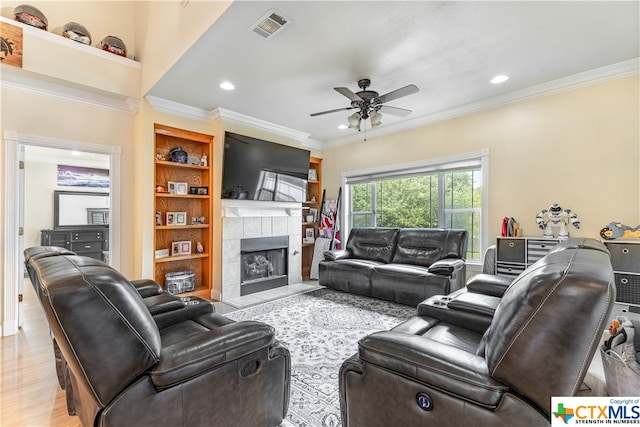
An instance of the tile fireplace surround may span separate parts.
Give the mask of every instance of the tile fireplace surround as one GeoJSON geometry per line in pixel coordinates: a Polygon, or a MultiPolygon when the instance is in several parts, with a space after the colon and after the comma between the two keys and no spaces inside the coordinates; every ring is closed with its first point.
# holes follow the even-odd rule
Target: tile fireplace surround
{"type": "Polygon", "coordinates": [[[301,256],[302,242],[301,229],[302,221],[301,212],[302,208],[300,203],[271,202],[223,199],[222,204],[222,283],[221,302],[232,303],[241,296],[240,286],[241,276],[241,268],[240,243],[241,239],[281,236],[288,236],[289,240],[288,257],[288,285],[302,283],[301,268],[301,256]]]}

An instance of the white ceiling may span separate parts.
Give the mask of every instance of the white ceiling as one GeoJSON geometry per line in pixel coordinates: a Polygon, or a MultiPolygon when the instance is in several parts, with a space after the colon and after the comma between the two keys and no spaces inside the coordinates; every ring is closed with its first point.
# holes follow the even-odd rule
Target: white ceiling
{"type": "Polygon", "coordinates": [[[349,100],[335,91],[333,87],[344,86],[357,93],[357,79],[371,78],[371,89],[383,94],[409,84],[416,84],[421,92],[387,103],[392,106],[414,110],[406,119],[384,114],[381,128],[368,131],[368,140],[387,130],[420,123],[452,111],[463,111],[488,100],[511,99],[553,81],[615,64],[637,70],[640,53],[640,1],[564,2],[513,1],[497,2],[473,1],[456,2],[410,1],[291,1],[279,2],[257,1],[236,1],[229,8],[150,91],[148,95],[209,111],[220,108],[309,134],[311,140],[332,143],[363,139],[355,129],[337,129],[351,112],[344,111],[311,118],[310,113],[350,106],[349,100]],[[271,8],[292,22],[280,32],[266,40],[247,30],[271,8]],[[511,79],[500,85],[492,85],[488,81],[497,74],[507,74],[511,79]],[[237,89],[228,93],[217,86],[224,80],[232,81],[237,89]]]}

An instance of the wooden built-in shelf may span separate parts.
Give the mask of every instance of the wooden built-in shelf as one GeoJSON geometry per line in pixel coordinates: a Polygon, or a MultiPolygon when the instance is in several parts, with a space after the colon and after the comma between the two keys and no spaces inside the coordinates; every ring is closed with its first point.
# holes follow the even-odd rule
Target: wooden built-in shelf
{"type": "Polygon", "coordinates": [[[160,263],[172,262],[176,262],[186,260],[205,258],[209,257],[209,253],[195,253],[197,254],[183,255],[169,256],[155,259],[155,262],[160,263]]]}
{"type": "Polygon", "coordinates": [[[157,192],[156,197],[176,198],[195,199],[209,199],[209,195],[184,194],[167,193],[161,192],[157,192]]]}
{"type": "MultiPolygon", "coordinates": [[[[155,212],[160,213],[159,218],[160,224],[154,225],[154,251],[170,249],[175,242],[191,242],[191,253],[158,258],[154,258],[154,279],[165,287],[165,274],[178,271],[193,270],[195,282],[195,289],[181,294],[211,299],[212,279],[212,257],[213,245],[212,231],[213,205],[210,192],[213,187],[213,175],[211,167],[198,164],[181,163],[156,159],[154,161],[154,190],[160,185],[167,187],[169,182],[185,183],[190,187],[208,187],[208,194],[180,194],[164,192],[154,192],[155,212]],[[204,224],[166,225],[166,212],[184,212],[189,223],[193,217],[202,217],[204,224]],[[197,243],[202,243],[205,253],[195,253],[197,243]]],[[[212,136],[155,124],[155,154],[165,158],[174,147],[181,147],[189,156],[201,158],[205,154],[211,165],[213,149],[213,140],[212,136]]]]}
{"type": "Polygon", "coordinates": [[[320,214],[322,191],[322,158],[311,157],[309,168],[316,170],[317,179],[307,181],[307,201],[303,202],[302,207],[302,236],[303,240],[302,245],[302,276],[309,279],[315,244],[316,243],[305,243],[304,239],[306,236],[307,229],[313,229],[314,234],[314,238],[318,236],[318,218],[320,214]],[[311,208],[316,209],[316,216],[313,222],[306,221],[305,218],[311,208]],[[315,197],[315,201],[310,200],[315,197]]]}
{"type": "Polygon", "coordinates": [[[193,164],[183,163],[171,162],[173,161],[160,160],[156,159],[155,161],[156,165],[163,165],[178,168],[185,168],[192,169],[209,170],[209,166],[205,166],[193,164]]]}
{"type": "Polygon", "coordinates": [[[195,229],[208,228],[211,226],[208,224],[194,224],[192,225],[169,225],[155,226],[156,231],[157,230],[169,230],[190,229],[195,229]]]}

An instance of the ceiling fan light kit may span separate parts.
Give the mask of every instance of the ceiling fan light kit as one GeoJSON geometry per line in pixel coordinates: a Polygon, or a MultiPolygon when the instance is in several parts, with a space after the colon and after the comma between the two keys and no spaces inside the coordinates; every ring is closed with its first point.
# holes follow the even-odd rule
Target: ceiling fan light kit
{"type": "Polygon", "coordinates": [[[386,105],[382,105],[386,102],[416,93],[420,90],[413,83],[380,96],[378,92],[367,89],[371,83],[369,79],[360,79],[357,84],[361,90],[355,93],[345,87],[335,87],[334,90],[346,97],[351,101],[349,107],[340,108],[311,114],[312,117],[336,112],[357,109],[359,110],[352,114],[348,118],[349,128],[360,130],[362,121],[369,119],[372,128],[378,128],[382,123],[382,112],[398,116],[406,116],[410,114],[411,110],[386,105]]]}

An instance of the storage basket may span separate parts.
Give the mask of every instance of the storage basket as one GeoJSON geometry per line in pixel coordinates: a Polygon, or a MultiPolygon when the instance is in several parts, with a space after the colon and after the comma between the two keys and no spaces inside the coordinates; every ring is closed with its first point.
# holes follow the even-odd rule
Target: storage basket
{"type": "Polygon", "coordinates": [[[195,277],[194,270],[190,269],[186,270],[172,272],[165,273],[165,289],[168,293],[173,294],[177,294],[185,292],[193,291],[195,288],[195,277]]]}

